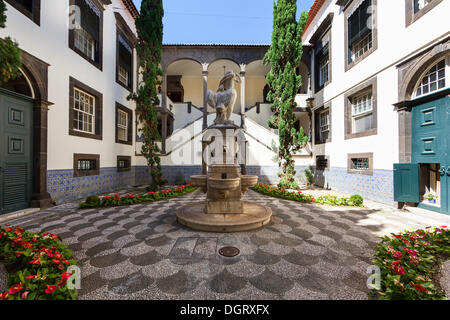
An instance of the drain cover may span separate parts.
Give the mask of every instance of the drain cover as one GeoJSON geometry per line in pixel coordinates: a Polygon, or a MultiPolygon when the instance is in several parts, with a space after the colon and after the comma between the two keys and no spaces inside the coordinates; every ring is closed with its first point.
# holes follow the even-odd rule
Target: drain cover
{"type": "Polygon", "coordinates": [[[240,252],[240,251],[238,248],[234,247],[224,247],[220,249],[219,250],[219,254],[225,257],[233,257],[237,256],[240,252]]]}

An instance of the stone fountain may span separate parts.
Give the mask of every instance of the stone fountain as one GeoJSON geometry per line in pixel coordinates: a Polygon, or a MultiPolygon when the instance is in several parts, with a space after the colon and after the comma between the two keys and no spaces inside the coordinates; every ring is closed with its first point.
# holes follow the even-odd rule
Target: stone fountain
{"type": "Polygon", "coordinates": [[[243,201],[242,196],[247,192],[249,187],[256,185],[259,177],[252,175],[242,175],[239,160],[239,137],[240,129],[229,119],[236,99],[236,92],[234,88],[234,82],[239,76],[230,71],[220,81],[218,93],[207,92],[208,104],[216,108],[217,115],[213,125],[208,128],[203,135],[204,147],[203,155],[208,157],[208,174],[191,176],[191,182],[194,186],[198,186],[206,195],[206,201],[189,204],[177,210],[177,221],[181,224],[196,230],[215,232],[236,232],[256,229],[268,224],[271,220],[272,212],[270,208],[251,202],[243,201]],[[211,153],[211,144],[215,145],[211,153]]]}

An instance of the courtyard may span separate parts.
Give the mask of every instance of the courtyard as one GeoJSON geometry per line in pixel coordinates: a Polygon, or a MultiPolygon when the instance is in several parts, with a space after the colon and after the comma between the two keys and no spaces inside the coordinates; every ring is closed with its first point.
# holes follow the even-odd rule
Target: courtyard
{"type": "MultiPolygon", "coordinates": [[[[137,299],[160,300],[178,299],[189,300],[206,300],[249,299],[253,300],[300,299],[356,299],[361,300],[370,299],[366,283],[368,278],[367,269],[372,263],[375,246],[380,236],[410,228],[415,229],[433,225],[450,224],[450,218],[437,213],[400,211],[379,203],[368,201],[363,208],[321,206],[274,198],[259,194],[250,190],[243,199],[268,206],[273,210],[273,219],[266,228],[240,233],[213,233],[193,231],[177,224],[175,212],[177,208],[188,203],[206,200],[204,194],[198,190],[184,196],[148,204],[108,208],[78,210],[78,202],[72,202],[8,221],[1,224],[19,225],[29,231],[39,232],[45,230],[59,235],[73,252],[73,256],[81,270],[80,300],[106,299],[123,300],[137,299]],[[230,246],[239,248],[240,254],[232,258],[224,257],[218,253],[219,248],[230,246]]],[[[4,283],[0,283],[0,292],[5,290],[4,283]]],[[[124,190],[118,193],[125,194],[131,190],[124,190]]]]}

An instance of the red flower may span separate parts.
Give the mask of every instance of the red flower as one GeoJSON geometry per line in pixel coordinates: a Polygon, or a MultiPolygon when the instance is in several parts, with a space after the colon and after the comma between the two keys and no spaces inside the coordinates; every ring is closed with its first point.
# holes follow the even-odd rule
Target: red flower
{"type": "Polygon", "coordinates": [[[120,200],[120,196],[117,194],[115,194],[114,197],[115,200],[120,200]]]}
{"type": "Polygon", "coordinates": [[[427,290],[423,287],[423,286],[419,284],[415,284],[415,289],[420,292],[423,292],[427,290]]]}
{"type": "Polygon", "coordinates": [[[404,255],[398,251],[395,251],[393,254],[394,257],[398,259],[402,258],[404,255]]]}
{"type": "Polygon", "coordinates": [[[29,275],[31,276],[27,276],[26,279],[34,279],[37,277],[34,275],[29,275]]]}
{"type": "Polygon", "coordinates": [[[31,291],[26,291],[22,293],[21,297],[22,299],[26,299],[28,295],[30,292],[31,291]]]}
{"type": "Polygon", "coordinates": [[[13,230],[11,229],[13,228],[9,227],[4,230],[7,232],[9,232],[13,230]]]}
{"type": "Polygon", "coordinates": [[[441,226],[441,228],[448,228],[446,227],[448,226],[445,225],[441,226]]]}
{"type": "Polygon", "coordinates": [[[298,191],[298,194],[302,194],[302,191],[298,191]]]}
{"type": "Polygon", "coordinates": [[[57,286],[53,285],[47,285],[47,289],[45,289],[45,293],[48,294],[52,294],[56,289],[57,291],[57,286]]]}
{"type": "Polygon", "coordinates": [[[59,264],[60,262],[60,260],[54,259],[51,261],[55,263],[55,264],[59,264]]]}
{"type": "Polygon", "coordinates": [[[63,272],[61,276],[62,281],[66,281],[71,277],[71,273],[69,272],[63,272]]]}
{"type": "Polygon", "coordinates": [[[0,300],[7,300],[9,295],[7,294],[9,293],[4,292],[6,293],[0,293],[0,300]]]}
{"type": "Polygon", "coordinates": [[[40,260],[36,259],[38,260],[34,260],[30,261],[31,264],[35,264],[36,265],[40,264],[40,260]]]}
{"type": "Polygon", "coordinates": [[[394,267],[394,271],[399,275],[404,275],[405,273],[405,271],[402,266],[398,265],[395,265],[394,267]]]}
{"type": "Polygon", "coordinates": [[[311,202],[315,202],[315,198],[313,196],[311,200],[313,201],[311,202]]]}
{"type": "Polygon", "coordinates": [[[409,253],[411,256],[415,256],[417,253],[415,250],[407,248],[408,247],[406,247],[402,249],[409,253]]]}
{"type": "Polygon", "coordinates": [[[18,285],[13,286],[9,289],[8,294],[11,294],[12,295],[17,293],[21,291],[22,289],[23,291],[23,286],[20,282],[18,285]]]}
{"type": "Polygon", "coordinates": [[[392,265],[396,265],[400,263],[402,261],[398,260],[395,260],[397,261],[392,262],[392,265]]]}

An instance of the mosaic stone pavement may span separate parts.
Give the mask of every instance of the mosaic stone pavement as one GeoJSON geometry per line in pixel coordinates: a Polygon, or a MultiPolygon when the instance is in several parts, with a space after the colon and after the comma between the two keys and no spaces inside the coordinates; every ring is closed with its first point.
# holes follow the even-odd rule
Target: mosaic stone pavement
{"type": "Polygon", "coordinates": [[[377,224],[363,225],[358,223],[372,213],[371,209],[322,207],[273,198],[249,191],[244,199],[269,206],[273,211],[273,221],[263,229],[243,233],[225,234],[191,231],[177,224],[175,213],[178,207],[191,202],[204,201],[204,195],[198,191],[178,198],[147,204],[115,208],[77,210],[73,204],[53,208],[8,222],[13,225],[20,225],[31,231],[47,230],[60,235],[73,251],[83,274],[79,299],[291,299],[368,299],[366,283],[366,269],[370,264],[377,238],[375,234],[382,226],[377,224]],[[224,258],[217,253],[220,248],[229,245],[239,248],[241,252],[236,258],[224,258]]]}

